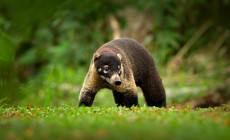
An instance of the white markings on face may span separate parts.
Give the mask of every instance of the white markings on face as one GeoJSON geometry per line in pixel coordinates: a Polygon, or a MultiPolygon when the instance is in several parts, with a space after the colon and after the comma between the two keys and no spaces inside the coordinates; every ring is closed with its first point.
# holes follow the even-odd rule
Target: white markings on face
{"type": "Polygon", "coordinates": [[[104,67],[104,71],[103,71],[105,74],[108,73],[109,67],[110,66],[106,65],[104,67]]]}
{"type": "Polygon", "coordinates": [[[119,78],[119,75],[115,74],[113,74],[110,79],[113,81],[115,81],[115,79],[119,78]]]}
{"type": "Polygon", "coordinates": [[[120,69],[120,66],[118,64],[118,69],[120,69]]]}
{"type": "Polygon", "coordinates": [[[112,84],[110,79],[101,75],[101,78],[105,80],[111,84],[112,84]]]}
{"type": "Polygon", "coordinates": [[[102,68],[100,68],[99,67],[98,72],[101,72],[102,70],[102,68]]]}
{"type": "Polygon", "coordinates": [[[117,55],[121,61],[122,57],[121,54],[118,53],[117,55]]]}
{"type": "Polygon", "coordinates": [[[111,85],[114,85],[115,80],[118,78],[120,79],[119,75],[118,74],[114,74],[109,78],[102,76],[101,77],[105,80],[111,85]]]}
{"type": "Polygon", "coordinates": [[[117,79],[121,79],[120,78],[118,74],[113,74],[110,79],[107,80],[106,78],[107,82],[110,83],[112,85],[116,84],[115,83],[116,78],[117,79]]]}
{"type": "Polygon", "coordinates": [[[119,72],[118,72],[120,76],[121,72],[121,67],[119,65],[118,68],[119,72]]]}
{"type": "Polygon", "coordinates": [[[105,77],[101,75],[102,80],[103,79],[107,79],[105,77]]]}

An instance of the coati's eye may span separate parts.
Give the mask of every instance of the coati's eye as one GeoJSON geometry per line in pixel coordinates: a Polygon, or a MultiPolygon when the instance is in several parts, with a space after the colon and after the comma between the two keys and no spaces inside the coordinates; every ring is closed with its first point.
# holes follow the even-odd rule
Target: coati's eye
{"type": "Polygon", "coordinates": [[[105,70],[103,71],[108,71],[110,69],[107,67],[103,69],[105,70]]]}
{"type": "Polygon", "coordinates": [[[105,64],[103,72],[106,73],[108,73],[109,69],[109,67],[110,66],[106,65],[105,64]]]}
{"type": "Polygon", "coordinates": [[[108,73],[109,69],[110,68],[104,68],[104,72],[103,70],[104,73],[108,73]]]}

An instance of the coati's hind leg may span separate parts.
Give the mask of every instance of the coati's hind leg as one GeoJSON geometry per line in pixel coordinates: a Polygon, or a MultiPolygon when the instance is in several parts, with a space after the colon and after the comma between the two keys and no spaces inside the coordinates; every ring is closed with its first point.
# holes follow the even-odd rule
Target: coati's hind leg
{"type": "Polygon", "coordinates": [[[148,106],[151,106],[162,107],[166,106],[166,97],[165,92],[161,79],[159,77],[149,76],[149,78],[144,81],[140,86],[141,90],[142,89],[144,97],[145,97],[145,100],[148,106]]]}
{"type": "Polygon", "coordinates": [[[117,106],[125,106],[124,101],[124,94],[116,91],[114,89],[113,92],[114,100],[117,106]]]}

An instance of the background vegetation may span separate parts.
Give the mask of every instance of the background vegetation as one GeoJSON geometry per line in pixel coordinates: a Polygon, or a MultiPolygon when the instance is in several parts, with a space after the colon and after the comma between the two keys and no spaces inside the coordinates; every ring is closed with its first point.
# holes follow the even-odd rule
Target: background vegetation
{"type": "MultiPolygon", "coordinates": [[[[167,92],[167,104],[173,103],[197,105],[205,102],[204,106],[214,106],[229,102],[229,86],[228,88],[230,69],[229,65],[230,37],[229,35],[230,23],[229,15],[230,11],[230,0],[156,0],[138,1],[102,0],[98,1],[88,0],[83,1],[77,0],[35,0],[0,0],[0,104],[15,105],[29,104],[32,106],[59,106],[63,104],[76,105],[78,101],[78,97],[81,86],[88,69],[90,60],[94,52],[104,43],[118,37],[124,37],[133,38],[145,46],[151,53],[155,59],[167,92]]],[[[115,106],[110,91],[106,90],[102,90],[96,98],[94,106],[115,106]]],[[[141,93],[140,95],[140,104],[143,106],[145,104],[141,93]]]]}

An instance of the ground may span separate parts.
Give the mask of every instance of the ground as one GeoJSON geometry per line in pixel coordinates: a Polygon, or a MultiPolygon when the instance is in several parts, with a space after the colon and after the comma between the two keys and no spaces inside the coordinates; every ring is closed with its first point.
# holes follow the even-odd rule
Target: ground
{"type": "Polygon", "coordinates": [[[190,106],[186,107],[177,107],[171,106],[167,108],[143,107],[134,107],[130,109],[129,108],[117,107],[79,107],[64,105],[61,107],[43,108],[27,106],[13,107],[0,107],[0,139],[75,139],[134,139],[206,139],[210,140],[219,139],[226,139],[230,137],[230,109],[229,105],[223,105],[222,107],[199,109],[194,109],[190,106]]]}

